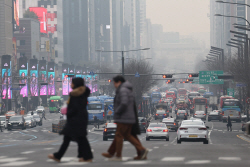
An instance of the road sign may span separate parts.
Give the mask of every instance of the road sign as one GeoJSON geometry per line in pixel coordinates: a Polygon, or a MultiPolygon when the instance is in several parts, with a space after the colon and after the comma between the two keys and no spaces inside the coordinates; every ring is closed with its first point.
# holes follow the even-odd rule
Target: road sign
{"type": "Polygon", "coordinates": [[[140,77],[140,76],[138,72],[136,72],[135,77],[140,77]]]}
{"type": "Polygon", "coordinates": [[[198,78],[194,78],[192,82],[192,84],[199,84],[199,79],[198,78]]]}
{"type": "Polygon", "coordinates": [[[199,84],[224,84],[224,80],[222,79],[218,79],[218,75],[223,75],[223,71],[199,71],[199,84]]]}
{"type": "Polygon", "coordinates": [[[90,71],[89,75],[95,75],[93,71],[90,71]]]}
{"type": "Polygon", "coordinates": [[[113,105],[109,105],[108,108],[108,115],[112,115],[114,110],[113,109],[113,105]]]}
{"type": "Polygon", "coordinates": [[[21,88],[17,87],[15,88],[10,88],[10,90],[21,90],[21,88]]]}
{"type": "Polygon", "coordinates": [[[228,88],[227,91],[227,95],[234,97],[234,88],[228,88]]]}
{"type": "Polygon", "coordinates": [[[243,83],[242,83],[238,83],[237,82],[236,87],[246,87],[248,85],[243,83]]]}

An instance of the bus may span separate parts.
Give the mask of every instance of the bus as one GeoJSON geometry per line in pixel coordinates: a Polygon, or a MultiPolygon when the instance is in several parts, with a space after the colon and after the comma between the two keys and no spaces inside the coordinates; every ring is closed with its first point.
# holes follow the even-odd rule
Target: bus
{"type": "MultiPolygon", "coordinates": [[[[197,97],[194,97],[193,100],[193,105],[192,112],[195,113],[197,111],[205,111],[203,112],[207,113],[207,99],[201,96],[197,97]]],[[[191,110],[190,111],[191,113],[191,110]]]]}
{"type": "Polygon", "coordinates": [[[238,121],[236,122],[241,122],[241,114],[242,106],[239,100],[237,99],[226,99],[223,101],[222,108],[222,113],[223,119],[222,117],[223,122],[226,122],[228,116],[230,116],[231,120],[238,121]]]}
{"type": "Polygon", "coordinates": [[[188,91],[184,88],[179,88],[178,91],[178,97],[182,96],[186,96],[187,92],[188,91]]]}
{"type": "Polygon", "coordinates": [[[161,99],[161,93],[159,92],[152,92],[151,96],[151,100],[153,104],[158,104],[161,99]]]}
{"type": "Polygon", "coordinates": [[[96,101],[94,101],[94,99],[89,100],[88,98],[88,103],[87,108],[89,120],[90,124],[92,122],[94,122],[94,116],[96,116],[100,123],[104,123],[106,122],[105,118],[104,105],[104,101],[102,100],[100,100],[96,98],[96,101]]]}
{"type": "Polygon", "coordinates": [[[173,91],[168,91],[170,92],[166,92],[166,98],[170,97],[173,98],[173,102],[175,103],[176,99],[175,92],[173,91]]]}
{"type": "Polygon", "coordinates": [[[206,89],[204,88],[199,88],[198,91],[202,96],[206,91],[206,89]]]}
{"type": "Polygon", "coordinates": [[[223,106],[223,102],[227,99],[235,99],[231,96],[221,96],[220,99],[220,107],[222,110],[223,106]]]}
{"type": "Polygon", "coordinates": [[[49,108],[49,112],[51,113],[55,113],[55,112],[59,113],[60,109],[63,104],[63,98],[62,98],[59,96],[51,96],[49,99],[48,103],[50,104],[48,104],[49,108]]]}

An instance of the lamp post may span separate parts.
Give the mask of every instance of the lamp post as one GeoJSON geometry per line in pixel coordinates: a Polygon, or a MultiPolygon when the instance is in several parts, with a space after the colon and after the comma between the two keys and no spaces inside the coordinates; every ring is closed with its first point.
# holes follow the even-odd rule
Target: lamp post
{"type": "Polygon", "coordinates": [[[102,52],[120,52],[122,55],[122,76],[124,76],[124,52],[140,51],[141,50],[148,50],[151,48],[145,48],[141,49],[130,50],[122,51],[107,51],[97,50],[95,51],[102,52]]]}
{"type": "Polygon", "coordinates": [[[242,3],[228,2],[222,1],[220,0],[219,2],[219,0],[215,2],[219,3],[232,4],[241,5],[250,7],[250,5],[242,3]]]}
{"type": "Polygon", "coordinates": [[[222,69],[224,72],[224,49],[216,47],[211,46],[211,49],[214,50],[215,50],[221,53],[221,60],[220,58],[221,61],[222,69]]]}
{"type": "Polygon", "coordinates": [[[249,25],[250,25],[249,21],[244,18],[245,17],[233,16],[226,15],[218,14],[213,15],[216,16],[220,16],[225,17],[238,18],[245,20],[248,24],[249,25]]]}

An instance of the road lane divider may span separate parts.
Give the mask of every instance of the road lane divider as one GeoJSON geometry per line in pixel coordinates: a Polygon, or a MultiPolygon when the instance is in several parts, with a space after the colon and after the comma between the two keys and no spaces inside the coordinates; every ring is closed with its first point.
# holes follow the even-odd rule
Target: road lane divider
{"type": "Polygon", "coordinates": [[[250,143],[250,138],[249,138],[244,135],[237,135],[237,137],[249,143],[250,143]]]}
{"type": "Polygon", "coordinates": [[[23,133],[24,132],[19,132],[20,134],[33,137],[34,138],[29,139],[28,141],[34,140],[37,139],[37,136],[23,133]]]}

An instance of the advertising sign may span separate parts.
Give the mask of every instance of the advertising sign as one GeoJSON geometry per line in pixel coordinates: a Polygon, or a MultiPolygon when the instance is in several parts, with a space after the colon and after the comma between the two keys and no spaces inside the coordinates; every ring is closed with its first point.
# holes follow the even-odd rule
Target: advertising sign
{"type": "Polygon", "coordinates": [[[27,67],[28,67],[27,59],[23,57],[20,57],[19,60],[19,75],[21,79],[19,80],[19,84],[25,84],[25,86],[20,86],[21,89],[20,94],[24,96],[22,97],[28,97],[27,79],[28,73],[27,67]]]}
{"type": "Polygon", "coordinates": [[[68,89],[69,91],[68,76],[67,78],[68,70],[68,64],[62,64],[62,95],[68,95],[69,94],[68,89]]]}
{"type": "MultiPolygon", "coordinates": [[[[69,65],[69,70],[68,74],[72,74],[70,75],[75,74],[75,66],[73,65],[69,65]]],[[[69,80],[69,92],[73,91],[72,90],[71,85],[73,77],[70,77],[69,80]]]]}
{"type": "Polygon", "coordinates": [[[79,77],[82,78],[82,67],[80,66],[76,66],[75,73],[75,77],[79,77]]]}
{"type": "Polygon", "coordinates": [[[6,98],[8,92],[8,99],[11,99],[12,91],[10,90],[11,86],[11,77],[10,79],[11,73],[11,56],[9,55],[3,55],[2,58],[2,93],[3,99],[7,99],[6,98]]]}
{"type": "Polygon", "coordinates": [[[14,25],[13,30],[16,31],[19,29],[19,0],[14,0],[12,1],[13,3],[12,2],[13,10],[13,27],[14,25]]]}
{"type": "Polygon", "coordinates": [[[40,22],[40,32],[43,33],[47,33],[47,9],[42,7],[30,7],[29,10],[32,11],[37,14],[38,18],[40,22]]]}
{"type": "Polygon", "coordinates": [[[48,65],[48,95],[55,95],[55,82],[54,84],[55,73],[54,68],[55,70],[55,66],[54,62],[49,62],[48,65]]]}
{"type": "Polygon", "coordinates": [[[38,96],[38,70],[37,65],[38,67],[37,60],[38,59],[30,59],[30,64],[29,62],[30,66],[29,65],[30,73],[30,88],[29,86],[31,96],[38,96]]]}
{"type": "Polygon", "coordinates": [[[41,96],[46,95],[47,95],[47,85],[43,85],[40,83],[47,83],[47,69],[46,60],[40,60],[39,63],[39,73],[40,89],[40,94],[41,96]]]}

